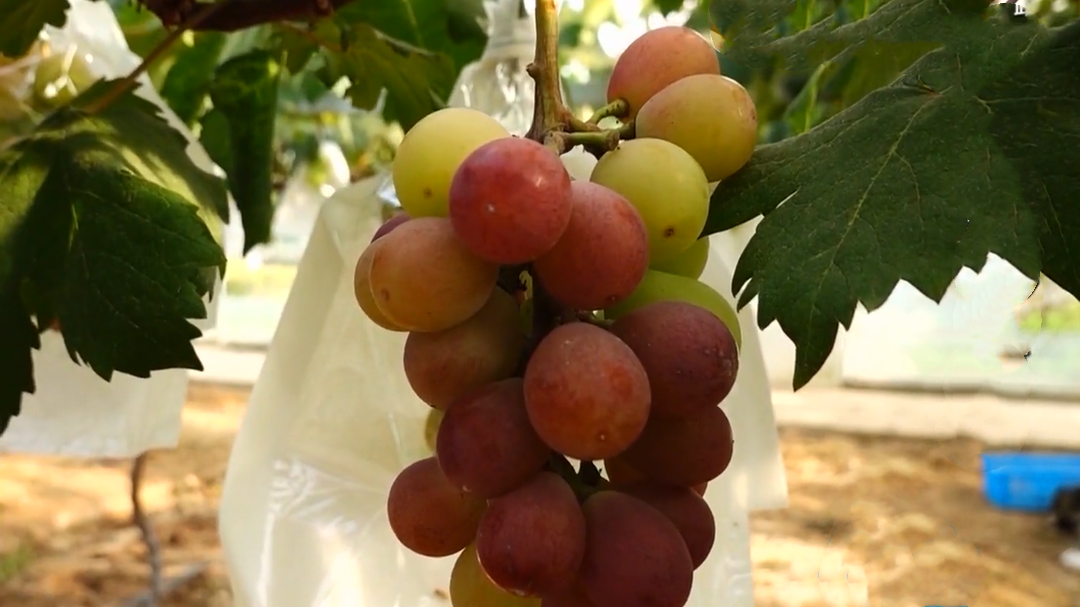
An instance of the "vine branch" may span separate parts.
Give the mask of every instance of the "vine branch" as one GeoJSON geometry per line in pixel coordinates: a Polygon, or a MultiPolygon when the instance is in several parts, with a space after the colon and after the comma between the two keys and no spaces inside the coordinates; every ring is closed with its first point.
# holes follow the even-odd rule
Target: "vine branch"
{"type": "MultiPolygon", "coordinates": [[[[204,4],[187,16],[186,20],[170,32],[165,38],[149,51],[140,64],[130,73],[105,92],[93,99],[83,107],[84,111],[95,114],[106,108],[122,96],[137,86],[139,78],[179,40],[186,31],[193,29],[230,5],[239,3],[232,0],[223,0],[212,4],[204,4]]],[[[247,2],[238,2],[242,4],[247,2]]]]}
{"type": "MultiPolygon", "coordinates": [[[[232,2],[225,1],[226,6],[195,26],[188,28],[197,31],[232,32],[267,23],[290,21],[309,21],[328,16],[347,5],[358,0],[239,0],[232,2]]],[[[138,0],[143,6],[156,15],[165,27],[175,27],[185,23],[206,5],[195,0],[138,0]]]]}

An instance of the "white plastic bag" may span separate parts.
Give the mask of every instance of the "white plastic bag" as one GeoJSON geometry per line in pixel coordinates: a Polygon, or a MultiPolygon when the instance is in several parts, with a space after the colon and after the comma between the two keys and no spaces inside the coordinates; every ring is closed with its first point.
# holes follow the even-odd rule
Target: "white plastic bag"
{"type": "MultiPolygon", "coordinates": [[[[42,334],[42,349],[33,353],[38,392],[23,397],[22,410],[0,439],[0,451],[85,457],[131,457],[150,449],[174,447],[178,441],[189,373],[182,369],[159,371],[146,380],[116,373],[111,382],[105,382],[87,367],[72,362],[59,335],[52,331],[42,334]]],[[[45,29],[51,48],[64,53],[73,46],[89,58],[90,68],[97,77],[118,78],[128,75],[140,62],[139,57],[130,51],[119,25],[108,3],[89,0],[70,0],[66,26],[60,29],[49,27],[45,29]]],[[[208,171],[215,168],[206,153],[151,86],[148,78],[142,77],[138,94],[159,106],[170,123],[191,141],[187,152],[195,163],[208,171]]],[[[208,303],[208,318],[192,322],[205,331],[214,327],[218,297],[208,303]]]]}

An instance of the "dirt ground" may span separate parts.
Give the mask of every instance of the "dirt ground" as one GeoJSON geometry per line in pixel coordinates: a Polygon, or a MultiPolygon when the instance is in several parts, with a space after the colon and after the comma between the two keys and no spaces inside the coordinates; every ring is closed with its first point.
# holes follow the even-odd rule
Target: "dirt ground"
{"type": "MultiPolygon", "coordinates": [[[[987,506],[981,498],[977,459],[982,447],[974,441],[932,441],[856,436],[788,429],[781,433],[792,504],[785,510],[756,514],[752,525],[757,607],[924,607],[928,605],[996,607],[1080,607],[1080,575],[1061,569],[1056,558],[1070,543],[1051,529],[1046,517],[1002,513],[987,506]]],[[[148,572],[139,532],[130,525],[128,461],[75,461],[56,458],[0,457],[0,607],[134,607],[139,595],[146,592],[148,572]]],[[[183,573],[202,562],[208,567],[193,581],[172,594],[164,604],[174,607],[230,607],[231,601],[217,546],[215,512],[230,444],[246,402],[245,391],[193,385],[180,448],[152,454],[144,494],[162,544],[167,574],[183,573]]]]}

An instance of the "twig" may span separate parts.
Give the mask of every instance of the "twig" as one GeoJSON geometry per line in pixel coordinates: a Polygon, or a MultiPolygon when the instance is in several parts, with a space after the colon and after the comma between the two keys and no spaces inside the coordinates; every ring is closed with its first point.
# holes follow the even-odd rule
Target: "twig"
{"type": "MultiPolygon", "coordinates": [[[[175,591],[199,578],[207,569],[209,564],[205,562],[201,562],[191,565],[179,574],[166,580],[162,585],[161,592],[163,596],[167,596],[175,591]]],[[[122,607],[153,607],[157,604],[157,600],[153,598],[152,592],[145,592],[126,601],[122,607]]]]}
{"type": "Polygon", "coordinates": [[[162,57],[185,33],[231,4],[235,0],[222,0],[216,3],[202,6],[196,11],[192,12],[180,26],[173,30],[145,56],[142,62],[129,74],[117,82],[114,86],[86,104],[82,109],[91,114],[95,114],[106,108],[132,89],[137,86],[139,77],[147,71],[153,63],[162,57]]]}
{"type": "Polygon", "coordinates": [[[558,42],[558,14],[555,0],[536,0],[535,12],[537,40],[534,61],[528,67],[528,72],[536,83],[535,102],[533,121],[527,137],[554,148],[557,153],[562,153],[566,150],[553,135],[565,131],[570,113],[565,106],[561,95],[557,48],[558,42]]]}
{"type": "Polygon", "coordinates": [[[162,583],[162,562],[160,544],[153,529],[152,523],[143,506],[141,498],[142,484],[148,453],[143,453],[134,459],[130,474],[133,522],[140,531],[147,550],[147,558],[150,569],[150,591],[151,605],[155,605],[160,601],[164,594],[162,583]]]}
{"type": "MultiPolygon", "coordinates": [[[[190,29],[197,31],[209,31],[232,32],[263,24],[286,21],[303,22],[325,17],[357,0],[242,0],[233,3],[190,29]]],[[[177,26],[185,22],[200,9],[200,4],[194,0],[140,0],[143,5],[157,16],[166,27],[177,26]]],[[[385,0],[369,0],[375,2],[385,0]]]]}

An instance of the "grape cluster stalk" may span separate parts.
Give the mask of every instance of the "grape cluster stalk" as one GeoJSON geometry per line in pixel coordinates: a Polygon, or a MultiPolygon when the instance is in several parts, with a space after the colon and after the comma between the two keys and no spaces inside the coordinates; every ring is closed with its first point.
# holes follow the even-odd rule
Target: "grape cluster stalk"
{"type": "Polygon", "coordinates": [[[716,523],[704,496],[708,484],[728,468],[734,447],[730,422],[720,406],[732,390],[738,373],[741,334],[736,313],[722,296],[699,280],[708,257],[708,239],[701,237],[709,206],[710,183],[726,178],[748,163],[756,137],[756,110],[744,87],[722,75],[711,43],[690,28],[665,27],[643,34],[618,59],[608,87],[609,104],[588,121],[575,118],[562,103],[556,72],[556,14],[553,0],[537,1],[538,52],[529,72],[537,80],[535,120],[526,138],[513,136],[493,118],[471,109],[449,108],[428,115],[406,134],[392,166],[393,179],[404,212],[383,224],[356,263],[354,283],[358,307],[382,329],[408,333],[403,352],[404,372],[417,396],[431,407],[429,427],[434,455],[405,467],[392,484],[387,501],[388,522],[400,543],[417,554],[436,558],[458,555],[449,582],[454,607],[682,607],[690,595],[695,571],[710,555],[716,523]],[[599,157],[588,181],[572,180],[559,156],[579,144],[599,157]],[[597,126],[608,116],[619,122],[613,129],[597,126]]]}

